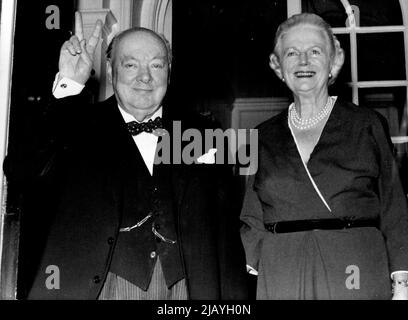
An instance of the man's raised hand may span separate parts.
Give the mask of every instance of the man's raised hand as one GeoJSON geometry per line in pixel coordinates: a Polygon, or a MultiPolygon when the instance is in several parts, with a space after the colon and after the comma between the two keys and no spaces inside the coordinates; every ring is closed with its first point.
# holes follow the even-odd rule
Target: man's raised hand
{"type": "Polygon", "coordinates": [[[60,53],[59,64],[59,69],[60,77],[66,77],[84,85],[89,78],[91,73],[94,60],[94,55],[96,47],[97,46],[101,35],[102,25],[102,21],[98,20],[95,25],[92,35],[88,40],[84,39],[83,34],[83,26],[81,13],[77,12],[75,14],[75,34],[67,41],[62,45],[60,53]]]}

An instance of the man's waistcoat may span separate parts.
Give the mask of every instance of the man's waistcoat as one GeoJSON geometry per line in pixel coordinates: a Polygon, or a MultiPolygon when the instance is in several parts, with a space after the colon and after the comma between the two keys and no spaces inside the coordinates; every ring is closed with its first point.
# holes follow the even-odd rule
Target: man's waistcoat
{"type": "Polygon", "coordinates": [[[168,287],[184,277],[184,271],[177,230],[177,214],[172,187],[171,166],[163,164],[154,166],[153,177],[149,173],[140,154],[138,152],[133,162],[135,168],[128,168],[129,174],[125,176],[126,181],[122,195],[122,211],[121,228],[132,227],[139,223],[140,227],[135,227],[129,231],[120,231],[118,237],[111,264],[110,271],[133,283],[144,290],[148,288],[156,261],[159,257],[168,287]],[[153,228],[166,239],[161,239],[153,233],[153,228]]]}

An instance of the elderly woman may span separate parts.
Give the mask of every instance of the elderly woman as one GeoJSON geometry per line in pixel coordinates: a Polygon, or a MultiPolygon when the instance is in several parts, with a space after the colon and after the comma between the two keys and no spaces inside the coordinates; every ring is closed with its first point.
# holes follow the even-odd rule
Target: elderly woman
{"type": "Polygon", "coordinates": [[[270,65],[276,74],[292,90],[294,101],[287,110],[258,126],[259,142],[258,172],[250,178],[240,219],[244,222],[241,233],[246,253],[248,269],[253,273],[257,273],[257,299],[389,299],[408,299],[408,220],[407,201],[403,193],[392,153],[392,147],[383,118],[372,110],[346,102],[328,94],[328,86],[334,81],[344,63],[344,53],[329,26],[322,18],[313,14],[301,14],[291,17],[280,25],[276,34],[274,51],[270,57],[270,65]]]}

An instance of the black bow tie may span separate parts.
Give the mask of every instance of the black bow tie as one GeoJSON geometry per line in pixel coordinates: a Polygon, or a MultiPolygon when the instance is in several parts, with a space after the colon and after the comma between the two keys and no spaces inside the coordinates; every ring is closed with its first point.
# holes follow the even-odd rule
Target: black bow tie
{"type": "Polygon", "coordinates": [[[149,121],[140,123],[135,121],[130,122],[126,123],[126,127],[129,133],[134,136],[139,134],[142,132],[146,132],[151,133],[155,130],[158,129],[163,128],[162,121],[161,117],[158,117],[153,120],[151,118],[149,121]]]}

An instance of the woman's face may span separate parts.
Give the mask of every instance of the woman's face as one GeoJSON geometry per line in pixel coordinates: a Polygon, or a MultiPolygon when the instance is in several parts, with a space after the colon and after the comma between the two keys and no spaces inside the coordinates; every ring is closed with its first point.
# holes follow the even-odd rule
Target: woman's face
{"type": "Polygon", "coordinates": [[[290,89],[296,94],[302,95],[307,94],[316,95],[323,90],[327,90],[328,84],[328,79],[331,67],[330,48],[329,39],[325,32],[316,26],[308,25],[298,25],[288,30],[281,38],[279,52],[279,59],[280,71],[290,89]]]}

